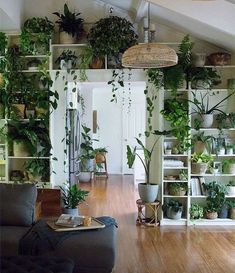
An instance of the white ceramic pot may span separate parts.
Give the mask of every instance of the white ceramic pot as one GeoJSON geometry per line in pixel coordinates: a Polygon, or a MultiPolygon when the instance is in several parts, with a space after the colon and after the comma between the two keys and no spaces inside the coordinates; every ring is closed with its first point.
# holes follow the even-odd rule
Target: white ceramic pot
{"type": "Polygon", "coordinates": [[[177,220],[181,219],[182,215],[183,207],[177,212],[176,213],[173,207],[169,207],[168,209],[167,207],[167,211],[166,213],[168,218],[172,219],[177,220]]]}
{"type": "Polygon", "coordinates": [[[92,173],[90,172],[80,172],[78,176],[79,182],[90,182],[92,177],[92,173]]]}
{"type": "Polygon", "coordinates": [[[66,32],[62,31],[61,33],[60,31],[60,43],[63,44],[72,44],[76,43],[76,38],[66,32]]]}
{"type": "Polygon", "coordinates": [[[231,174],[235,174],[235,163],[231,163],[230,165],[229,163],[228,169],[228,173],[231,174]]]}
{"type": "Polygon", "coordinates": [[[159,185],[155,184],[153,184],[139,183],[138,186],[139,195],[142,201],[149,203],[153,202],[157,200],[158,191],[159,189],[159,185]]]}
{"type": "Polygon", "coordinates": [[[72,60],[64,61],[66,60],[61,60],[60,63],[60,69],[63,70],[72,69],[72,60]]]}
{"type": "Polygon", "coordinates": [[[225,155],[225,148],[220,148],[217,153],[219,155],[225,155]]]}
{"type": "Polygon", "coordinates": [[[226,148],[226,154],[229,155],[233,155],[233,148],[226,148]]]}
{"type": "Polygon", "coordinates": [[[227,191],[229,196],[235,196],[235,186],[227,186],[227,191]]]}
{"type": "Polygon", "coordinates": [[[213,114],[205,114],[201,115],[201,127],[204,128],[208,128],[212,127],[213,123],[213,114]]]}
{"type": "Polygon", "coordinates": [[[62,210],[64,214],[69,214],[73,216],[78,216],[79,215],[79,211],[78,207],[73,209],[71,208],[63,208],[62,210]]]}
{"type": "Polygon", "coordinates": [[[165,152],[166,155],[171,155],[172,154],[172,150],[170,149],[166,149],[165,152]]]}

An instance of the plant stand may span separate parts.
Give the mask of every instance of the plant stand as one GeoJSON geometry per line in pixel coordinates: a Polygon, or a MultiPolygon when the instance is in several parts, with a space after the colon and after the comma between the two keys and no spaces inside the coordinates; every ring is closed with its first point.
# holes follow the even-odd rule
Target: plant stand
{"type": "Polygon", "coordinates": [[[136,221],[136,225],[141,225],[152,226],[157,227],[155,226],[160,226],[160,222],[157,215],[158,209],[160,205],[160,201],[156,200],[155,202],[148,203],[143,201],[140,199],[139,198],[136,202],[138,210],[138,216],[136,221]],[[145,207],[148,208],[153,212],[153,216],[149,217],[151,218],[146,218],[143,212],[143,208],[145,207]]]}

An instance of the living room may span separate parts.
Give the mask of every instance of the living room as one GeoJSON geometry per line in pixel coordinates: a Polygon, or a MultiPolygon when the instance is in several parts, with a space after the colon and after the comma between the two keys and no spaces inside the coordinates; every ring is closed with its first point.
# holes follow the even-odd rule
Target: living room
{"type": "Polygon", "coordinates": [[[50,0],[46,1],[26,0],[0,0],[0,89],[1,93],[0,110],[0,169],[1,205],[0,216],[1,260],[1,272],[63,272],[101,273],[220,272],[235,273],[235,122],[234,116],[235,88],[235,35],[234,28],[235,0],[177,0],[128,1],[98,0],[50,0]],[[82,219],[79,225],[60,227],[57,220],[61,213],[76,214],[67,219],[82,219]],[[32,239],[35,232],[42,239],[32,239]]]}

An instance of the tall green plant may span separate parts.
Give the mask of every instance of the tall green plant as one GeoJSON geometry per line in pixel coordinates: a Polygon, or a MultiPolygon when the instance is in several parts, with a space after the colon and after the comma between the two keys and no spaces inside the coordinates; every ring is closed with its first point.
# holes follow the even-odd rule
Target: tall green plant
{"type": "Polygon", "coordinates": [[[80,38],[84,31],[84,27],[83,24],[84,20],[80,17],[81,13],[79,12],[71,12],[68,6],[65,2],[64,7],[64,14],[57,12],[52,13],[57,16],[59,18],[56,22],[59,26],[60,31],[62,31],[67,32],[67,33],[72,35],[73,37],[80,38]]]}

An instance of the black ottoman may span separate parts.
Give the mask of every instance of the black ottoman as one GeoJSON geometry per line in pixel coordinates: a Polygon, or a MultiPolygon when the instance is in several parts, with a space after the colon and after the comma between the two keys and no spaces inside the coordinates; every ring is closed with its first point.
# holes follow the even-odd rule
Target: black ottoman
{"type": "Polygon", "coordinates": [[[1,257],[0,260],[0,272],[3,273],[71,273],[73,272],[74,264],[71,259],[66,259],[55,257],[48,257],[50,258],[39,256],[13,256],[9,257],[1,257]]]}

